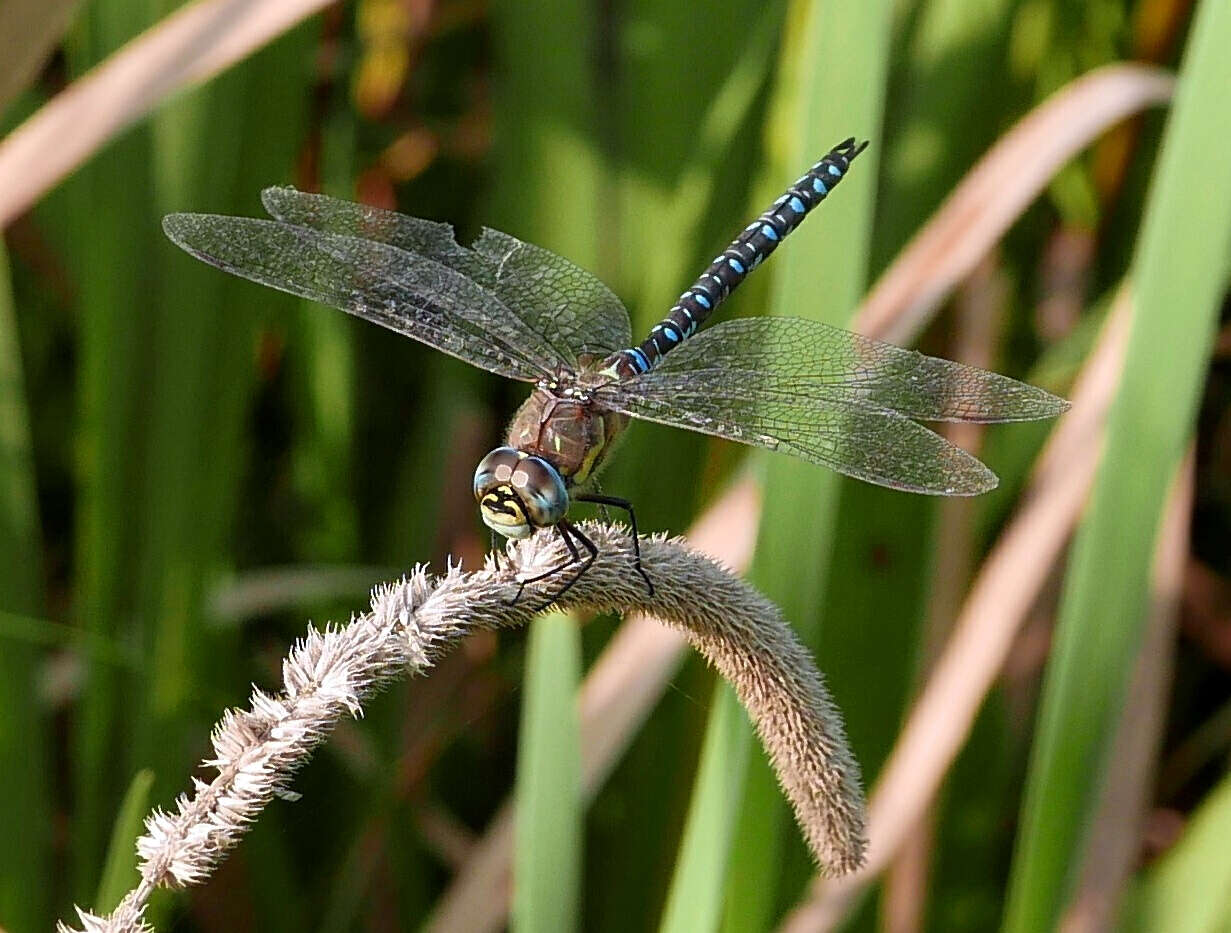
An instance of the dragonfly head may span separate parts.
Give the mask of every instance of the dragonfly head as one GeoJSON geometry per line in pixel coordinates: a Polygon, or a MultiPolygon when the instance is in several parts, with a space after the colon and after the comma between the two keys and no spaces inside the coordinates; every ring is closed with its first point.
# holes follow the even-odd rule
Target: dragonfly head
{"type": "Polygon", "coordinates": [[[569,506],[569,496],[563,479],[555,467],[543,459],[506,446],[497,448],[484,457],[476,469],[473,487],[483,521],[488,527],[506,537],[518,539],[528,537],[538,528],[554,525],[564,518],[569,506]]]}

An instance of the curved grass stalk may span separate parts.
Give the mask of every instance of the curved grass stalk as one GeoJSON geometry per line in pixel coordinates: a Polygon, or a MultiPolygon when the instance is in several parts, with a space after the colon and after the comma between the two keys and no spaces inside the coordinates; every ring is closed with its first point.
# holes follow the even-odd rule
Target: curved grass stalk
{"type": "MultiPolygon", "coordinates": [[[[683,659],[688,642],[678,630],[661,625],[647,615],[636,614],[626,619],[585,676],[576,698],[581,740],[581,789],[585,802],[591,801],[653,709],[683,659]]],[[[435,907],[424,929],[432,933],[479,933],[500,930],[505,926],[511,880],[514,808],[512,799],[506,799],[489,821],[486,830],[435,907]]],[[[739,573],[746,569],[751,559],[760,505],[758,485],[748,477],[729,489],[686,534],[689,544],[739,573]]]]}
{"type": "MultiPolygon", "coordinates": [[[[371,609],[343,626],[309,629],[283,662],[283,691],[277,695],[255,689],[248,709],[227,711],[212,732],[213,755],[203,763],[219,772],[211,782],[194,780],[193,793],[180,796],[172,812],[157,810],[146,819],[147,833],[137,841],[141,880],[109,918],[81,912],[82,930],[137,931],[148,929],[142,913],[153,889],[203,884],[275,796],[288,796],[293,776],[342,717],[362,715],[364,702],[380,688],[409,673],[425,673],[469,632],[523,625],[533,619],[532,602],[508,605],[518,588],[512,576],[489,565],[471,574],[451,567],[443,577],[429,577],[423,568],[374,591],[371,609]]],[[[585,531],[599,547],[600,557],[572,589],[561,608],[648,612],[683,632],[696,649],[730,682],[755,723],[806,838],[822,869],[834,875],[852,871],[863,861],[864,811],[857,766],[847,745],[841,720],[809,655],[774,606],[742,580],[677,539],[647,538],[641,543],[642,561],[656,583],[652,597],[631,569],[631,550],[625,529],[586,522],[585,531]]],[[[509,558],[525,572],[559,563],[566,555],[558,537],[544,535],[510,546],[509,558]]]]}

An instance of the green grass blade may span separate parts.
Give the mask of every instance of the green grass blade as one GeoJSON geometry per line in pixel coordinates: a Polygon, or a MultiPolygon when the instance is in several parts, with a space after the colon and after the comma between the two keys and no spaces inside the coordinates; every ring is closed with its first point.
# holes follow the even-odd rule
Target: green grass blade
{"type": "MultiPolygon", "coordinates": [[[[605,171],[597,141],[600,116],[592,105],[596,76],[586,37],[598,37],[597,11],[583,6],[563,8],[541,1],[529,4],[499,3],[493,10],[503,81],[496,94],[500,103],[495,152],[500,170],[491,205],[482,219],[562,254],[583,267],[599,270],[602,227],[593,220],[602,208],[605,171]]],[[[575,619],[555,615],[532,624],[526,663],[521,738],[518,749],[512,926],[522,931],[565,930],[578,926],[583,858],[583,807],[580,783],[579,734],[573,699],[580,676],[580,633],[575,619]]]]}
{"type": "MultiPolygon", "coordinates": [[[[83,630],[79,627],[27,615],[0,611],[0,640],[20,646],[55,647],[68,646],[79,652],[91,663],[105,664],[118,668],[134,670],[138,667],[130,653],[125,651],[118,643],[83,630]]],[[[31,671],[35,668],[32,662],[25,670],[31,671]]],[[[29,747],[27,743],[23,742],[23,750],[29,747]]],[[[13,650],[6,647],[5,652],[13,650]]]]}
{"type": "MultiPolygon", "coordinates": [[[[353,561],[359,552],[359,529],[353,496],[337,495],[338,490],[349,490],[355,468],[354,445],[356,430],[356,367],[353,323],[340,314],[310,302],[304,302],[292,335],[295,373],[302,381],[296,393],[307,402],[298,413],[301,424],[296,432],[293,470],[299,495],[317,518],[305,532],[301,550],[320,560],[353,561]]],[[[322,122],[322,192],[342,199],[352,199],[356,121],[345,100],[339,100],[322,122]]]]}
{"type": "Polygon", "coordinates": [[[597,142],[599,114],[595,112],[592,95],[596,81],[588,44],[581,38],[597,36],[596,13],[582,6],[562,8],[542,0],[528,4],[498,3],[492,14],[504,70],[496,95],[500,104],[495,151],[499,173],[490,206],[482,212],[485,222],[494,216],[513,233],[560,252],[587,269],[599,271],[601,227],[593,221],[604,202],[604,170],[597,142]],[[541,53],[548,46],[555,51],[548,57],[541,53]]]}
{"type": "Polygon", "coordinates": [[[522,713],[516,793],[517,812],[512,925],[516,931],[567,931],[578,926],[582,843],[582,803],[580,791],[580,743],[574,697],[580,674],[580,637],[576,620],[556,612],[532,624],[527,657],[528,671],[522,713]]]}
{"type": "MultiPolygon", "coordinates": [[[[70,220],[66,249],[77,291],[78,400],[74,615],[92,639],[141,643],[131,619],[135,552],[140,537],[133,505],[141,501],[137,449],[141,448],[146,412],[141,383],[150,314],[151,268],[147,258],[156,252],[154,208],[149,185],[150,148],[148,131],[143,126],[124,135],[75,174],[64,188],[70,220]]],[[[85,902],[97,887],[99,861],[104,855],[105,831],[128,776],[118,773],[128,750],[117,744],[117,724],[124,681],[116,670],[87,665],[73,724],[72,895],[85,902]]],[[[67,56],[70,74],[83,73],[149,24],[151,11],[144,5],[101,1],[89,6],[75,24],[67,56]]]]}
{"type": "MultiPolygon", "coordinates": [[[[116,725],[126,684],[110,670],[88,667],[74,723],[74,894],[84,902],[96,881],[105,828],[130,773],[153,762],[161,782],[154,795],[164,800],[183,787],[205,727],[201,698],[244,679],[222,648],[229,634],[203,650],[202,611],[205,578],[225,563],[250,373],[252,327],[271,299],[249,288],[247,309],[229,299],[245,287],[190,261],[163,239],[157,219],[168,207],[252,211],[260,185],[284,178],[302,136],[299,121],[310,60],[289,36],[206,87],[176,100],[155,117],[155,131],[137,126],[84,168],[67,185],[69,232],[67,247],[78,297],[80,421],[74,611],[93,640],[132,644],[150,664],[125,698],[130,727],[121,735],[116,725]]],[[[74,36],[72,70],[83,70],[142,29],[153,7],[99,2],[91,6],[74,36]]]]}
{"type": "MultiPolygon", "coordinates": [[[[722,0],[707,7],[707,15],[722,23],[748,23],[748,29],[714,31],[707,39],[707,55],[688,61],[689,81],[680,83],[678,69],[651,52],[656,40],[687,33],[696,15],[688,3],[638,0],[620,18],[629,64],[616,96],[620,104],[618,150],[622,183],[617,204],[605,203],[597,216],[618,237],[618,264],[608,281],[633,300],[629,306],[635,342],[643,338],[710,258],[746,221],[743,197],[757,160],[753,137],[780,30],[784,0],[756,4],[745,0],[722,0]],[[615,206],[619,213],[611,220],[604,218],[615,206]]],[[[632,428],[603,485],[636,502],[643,531],[683,527],[693,515],[697,502],[715,492],[713,480],[721,476],[718,457],[707,463],[704,456],[716,448],[700,436],[642,422],[632,428]],[[700,476],[703,481],[685,490],[662,481],[663,476],[700,476]]],[[[755,278],[732,301],[728,313],[736,313],[764,288],[755,278]]]]}
{"type": "MultiPolygon", "coordinates": [[[[622,183],[617,221],[623,265],[610,280],[632,299],[634,341],[640,340],[711,257],[746,221],[748,180],[759,158],[755,144],[781,29],[784,0],[760,4],[731,0],[709,5],[705,12],[717,22],[746,24],[746,28],[714,31],[707,39],[707,55],[687,62],[688,81],[681,82],[679,65],[668,67],[651,51],[654,37],[679,36],[696,18],[688,3],[638,1],[621,16],[622,42],[631,58],[626,79],[619,89],[624,133],[619,137],[622,183]]],[[[587,865],[586,922],[597,930],[625,930],[630,923],[653,923],[672,893],[668,886],[681,824],[687,818],[688,788],[680,778],[695,769],[705,714],[693,697],[713,684],[708,674],[695,659],[685,667],[595,803],[587,865]]],[[[606,489],[635,501],[642,529],[683,529],[700,501],[714,494],[731,460],[741,454],[733,445],[717,445],[696,434],[643,423],[631,426],[626,441],[603,480],[606,489]],[[669,478],[693,478],[682,484],[669,478]]],[[[755,278],[732,299],[730,313],[755,306],[764,284],[755,278]]]]}
{"type": "Polygon", "coordinates": [[[746,770],[751,745],[748,739],[751,726],[731,687],[723,682],[715,691],[715,702],[706,731],[697,780],[692,795],[683,841],[660,929],[664,933],[692,933],[716,929],[721,919],[722,891],[735,825],[731,816],[739,805],[743,789],[742,778],[746,770]]]}
{"type": "MultiPolygon", "coordinates": [[[[29,642],[7,642],[0,651],[0,761],[9,764],[0,770],[0,821],[10,842],[0,847],[0,925],[14,930],[32,930],[48,926],[50,901],[46,883],[51,855],[51,810],[48,761],[49,725],[36,688],[43,652],[29,642]]],[[[0,238],[0,567],[0,612],[35,614],[43,608],[41,555],[42,546],[22,367],[6,251],[0,238]]]]}
{"type": "MultiPolygon", "coordinates": [[[[271,302],[269,295],[190,260],[168,242],[158,242],[160,290],[146,339],[148,391],[144,414],[147,435],[141,493],[141,550],[139,555],[137,613],[148,625],[146,646],[153,658],[145,694],[146,707],[134,750],[133,766],[151,765],[166,785],[156,788],[160,800],[181,787],[195,752],[191,745],[165,742],[168,730],[188,737],[206,725],[193,699],[217,669],[233,669],[222,641],[208,642],[203,626],[206,580],[226,560],[227,537],[235,514],[245,414],[253,383],[253,368],[235,362],[250,359],[254,331],[271,302]]],[[[302,90],[312,78],[304,64],[311,31],[295,30],[229,72],[162,109],[154,119],[153,171],[156,202],[147,226],[169,211],[196,208],[250,213],[264,184],[286,178],[302,136],[302,90]]]]}
{"type": "Polygon", "coordinates": [[[134,775],[115,818],[95,902],[97,912],[112,911],[124,895],[136,885],[138,878],[135,844],[136,840],[144,831],[143,821],[150,808],[150,797],[155,777],[151,770],[143,769],[134,775]]]}
{"type": "Polygon", "coordinates": [[[1135,263],[1135,319],[1123,379],[1110,416],[1103,461],[1086,519],[1076,539],[1045,687],[1012,876],[1004,928],[1023,932],[1053,927],[1082,859],[1085,830],[1094,806],[1105,748],[1115,730],[1121,698],[1139,646],[1147,605],[1152,549],[1166,490],[1191,432],[1231,253],[1231,176],[1225,169],[1224,146],[1231,137],[1231,111],[1226,107],[1225,92],[1231,85],[1231,5],[1208,1],[1200,6],[1194,21],[1173,110],[1149,196],[1135,263]]]}
{"type": "MultiPolygon", "coordinates": [[[[799,2],[790,11],[768,136],[785,140],[771,160],[771,169],[753,210],[840,139],[852,134],[873,135],[880,122],[880,98],[888,58],[889,4],[849,6],[799,2]]],[[[676,868],[667,916],[687,916],[683,908],[719,919],[724,899],[729,928],[762,929],[771,919],[778,891],[780,832],[787,823],[777,782],[759,751],[748,770],[740,765],[754,746],[750,728],[743,726],[741,755],[702,756],[694,795],[705,789],[704,802],[694,798],[676,868]],[[710,840],[727,847],[737,838],[727,877],[725,852],[714,854],[710,840]]],[[[865,153],[838,195],[797,232],[773,263],[773,311],[837,322],[846,321],[864,283],[877,154],[865,153]],[[824,264],[827,288],[818,295],[814,286],[817,260],[824,264]],[[840,229],[842,250],[831,249],[840,229]]],[[[775,493],[768,499],[752,577],[782,604],[788,618],[806,630],[815,629],[815,613],[828,550],[826,529],[832,526],[833,477],[785,458],[769,458],[767,484],[775,493]],[[801,567],[800,554],[811,555],[801,567]]],[[[719,688],[707,727],[711,731],[746,722],[733,694],[719,688]]]]}
{"type": "MultiPolygon", "coordinates": [[[[794,3],[786,25],[786,41],[767,133],[776,144],[762,191],[772,197],[803,168],[846,136],[876,137],[888,60],[890,4],[794,3]]],[[[844,325],[865,285],[870,230],[879,150],[865,151],[840,190],[798,231],[774,259],[771,311],[844,325]],[[816,290],[817,267],[823,270],[826,288],[816,290]]],[[[786,457],[766,457],[766,488],[774,490],[766,499],[751,578],[778,603],[806,641],[814,641],[819,623],[817,612],[830,551],[830,532],[836,519],[837,476],[786,457]]],[[[741,805],[711,815],[735,826],[735,842],[725,892],[727,929],[764,929],[776,913],[781,876],[783,832],[797,835],[765,757],[758,749],[751,757],[741,805]]],[[[735,700],[719,692],[710,726],[733,713],[720,707],[735,700]]],[[[745,783],[744,776],[727,772],[733,788],[745,783]]],[[[702,771],[697,784],[719,779],[702,771]]],[[[755,741],[747,729],[743,738],[751,750],[755,741]]],[[[677,871],[691,871],[682,861],[677,871]]]]}
{"type": "Polygon", "coordinates": [[[1131,927],[1141,933],[1217,933],[1231,928],[1231,860],[1227,856],[1227,842],[1231,835],[1231,778],[1224,778],[1192,816],[1182,838],[1149,872],[1141,891],[1133,906],[1137,922],[1131,927]]]}
{"type": "MultiPolygon", "coordinates": [[[[938,604],[928,608],[932,590],[954,597],[966,580],[943,576],[958,570],[940,552],[954,543],[962,554],[979,535],[953,542],[938,537],[946,504],[928,498],[903,496],[855,483],[844,483],[829,590],[817,657],[843,659],[831,671],[831,686],[845,702],[849,732],[870,786],[876,779],[929,653],[920,647],[954,621],[938,604]]],[[[1019,6],[1009,0],[931,0],[915,5],[894,59],[886,105],[886,137],[872,246],[872,275],[878,275],[997,137],[1022,94],[1011,72],[1004,67],[1010,26],[1019,6]]],[[[926,866],[911,865],[928,880],[915,905],[921,926],[956,931],[988,929],[1000,916],[1003,837],[993,830],[1013,792],[1010,743],[1001,704],[993,700],[980,716],[936,806],[935,833],[928,846],[926,866]]],[[[1013,425],[1001,435],[1004,448],[1018,456],[1012,478],[998,471],[1005,499],[1011,502],[1052,423],[1013,425]]],[[[874,898],[869,898],[855,929],[871,927],[874,898]]],[[[986,514],[988,496],[973,507],[986,514]]],[[[984,460],[989,438],[985,437],[978,456],[984,460]]]]}
{"type": "Polygon", "coordinates": [[[871,266],[876,273],[887,265],[977,159],[988,149],[1002,130],[1004,115],[1013,101],[1012,76],[1004,66],[1009,27],[1017,5],[1007,0],[930,0],[914,5],[914,18],[896,53],[886,102],[882,189],[878,198],[871,266]]]}
{"type": "Polygon", "coordinates": [[[769,64],[777,44],[785,4],[784,0],[773,0],[753,25],[746,44],[708,106],[696,134],[696,147],[685,164],[661,220],[662,228],[679,232],[643,259],[644,265],[640,306],[661,310],[664,296],[675,294],[689,277],[700,232],[704,229],[722,161],[730,157],[730,145],[741,127],[745,125],[754,103],[770,72],[769,64]]]}
{"type": "MultiPolygon", "coordinates": [[[[230,535],[237,513],[248,409],[254,386],[253,335],[271,307],[291,308],[291,302],[192,261],[160,236],[156,246],[158,289],[146,341],[148,393],[143,412],[146,434],[140,500],[141,539],[134,570],[137,579],[136,616],[144,622],[144,645],[150,659],[148,675],[141,682],[143,705],[131,752],[130,770],[151,766],[157,776],[153,796],[161,804],[184,788],[214,710],[201,696],[235,697],[247,678],[237,650],[243,633],[205,625],[210,578],[231,562],[230,535]]],[[[307,87],[311,86],[310,53],[317,38],[311,24],[292,31],[206,85],[179,97],[153,117],[151,180],[156,202],[149,222],[159,234],[158,219],[171,210],[196,209],[253,214],[263,185],[286,180],[303,140],[307,87]]],[[[270,873],[266,863],[251,866],[254,880],[270,873]]]]}

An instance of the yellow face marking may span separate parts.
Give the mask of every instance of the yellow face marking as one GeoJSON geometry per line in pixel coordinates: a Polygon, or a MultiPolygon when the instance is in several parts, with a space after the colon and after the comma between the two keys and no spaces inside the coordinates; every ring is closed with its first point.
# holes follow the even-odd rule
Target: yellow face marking
{"type": "Polygon", "coordinates": [[[509,486],[501,486],[484,496],[480,503],[481,514],[486,524],[507,537],[516,538],[528,537],[533,532],[533,526],[528,519],[520,501],[513,493],[509,486]]]}
{"type": "Polygon", "coordinates": [[[527,520],[519,499],[513,495],[509,487],[503,486],[485,496],[481,503],[481,508],[501,524],[524,524],[527,520]]]}

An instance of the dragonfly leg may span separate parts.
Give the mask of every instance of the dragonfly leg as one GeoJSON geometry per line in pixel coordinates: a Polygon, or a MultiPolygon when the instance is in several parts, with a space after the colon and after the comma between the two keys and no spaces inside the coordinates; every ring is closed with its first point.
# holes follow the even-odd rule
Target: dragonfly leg
{"type": "Polygon", "coordinates": [[[570,536],[574,536],[588,552],[588,556],[584,561],[582,566],[572,578],[541,607],[540,611],[560,599],[591,567],[598,555],[598,550],[595,544],[575,526],[566,521],[561,521],[557,526],[569,547],[573,558],[573,562],[578,562],[582,560],[570,536]]]}
{"type": "Polygon", "coordinates": [[[642,566],[639,545],[639,537],[634,507],[630,501],[617,497],[592,494],[585,494],[574,497],[579,501],[591,502],[604,506],[610,506],[623,510],[628,514],[631,528],[634,559],[634,566],[646,584],[649,595],[653,596],[655,591],[652,583],[642,566]]]}
{"type": "MultiPolygon", "coordinates": [[[[611,524],[612,520],[606,503],[599,502],[599,513],[602,521],[606,524],[611,524]]],[[[592,480],[590,488],[592,490],[591,495],[597,496],[601,498],[603,495],[602,490],[597,480],[592,480]]],[[[582,499],[581,495],[574,498],[582,499]]],[[[584,501],[594,501],[589,498],[584,501]]]]}
{"type": "Polygon", "coordinates": [[[500,556],[503,548],[498,540],[498,536],[495,530],[491,530],[491,552],[493,559],[494,568],[499,573],[502,569],[500,556]]]}
{"type": "MultiPolygon", "coordinates": [[[[518,581],[519,585],[517,593],[507,605],[514,606],[519,602],[526,586],[543,580],[558,574],[573,564],[582,561],[581,555],[573,541],[564,528],[567,522],[562,522],[554,526],[565,542],[570,552],[570,556],[559,564],[539,574],[518,581]]],[[[536,611],[541,611],[557,599],[558,593],[536,611]]],[[[587,569],[597,552],[590,543],[589,548],[593,550],[593,554],[583,570],[587,569]]],[[[576,529],[569,526],[575,534],[579,534],[576,529]]]]}

